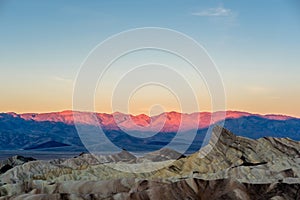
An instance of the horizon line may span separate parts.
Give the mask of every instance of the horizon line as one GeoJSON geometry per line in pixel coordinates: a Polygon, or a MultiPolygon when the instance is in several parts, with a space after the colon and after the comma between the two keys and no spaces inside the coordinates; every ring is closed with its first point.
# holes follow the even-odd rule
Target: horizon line
{"type": "Polygon", "coordinates": [[[112,115],[115,113],[121,113],[121,114],[134,116],[145,115],[149,117],[159,116],[160,115],[166,113],[171,113],[188,114],[188,115],[196,113],[209,113],[228,112],[236,112],[249,114],[254,115],[267,116],[271,116],[273,115],[287,117],[296,118],[300,119],[300,116],[296,116],[282,113],[261,113],[248,111],[242,110],[225,110],[209,111],[203,110],[205,111],[188,112],[184,112],[174,111],[174,110],[162,112],[158,114],[153,115],[149,115],[145,113],[141,113],[137,114],[127,113],[119,111],[111,112],[112,113],[107,112],[91,111],[84,111],[67,109],[65,110],[54,111],[36,112],[16,112],[12,111],[4,112],[6,111],[1,111],[1,113],[7,113],[5,114],[13,113],[18,115],[31,114],[43,114],[58,113],[69,112],[88,113],[103,114],[107,114],[112,115]]]}

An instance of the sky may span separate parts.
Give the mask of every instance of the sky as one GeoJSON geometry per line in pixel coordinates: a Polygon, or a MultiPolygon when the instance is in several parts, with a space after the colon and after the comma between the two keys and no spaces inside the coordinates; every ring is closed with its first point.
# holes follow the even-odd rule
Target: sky
{"type": "MultiPolygon", "coordinates": [[[[83,61],[95,46],[110,36],[129,29],[144,27],[161,27],[175,30],[183,33],[193,38],[204,47],[217,66],[224,83],[227,110],[238,110],[264,114],[269,113],[290,115],[300,117],[300,77],[300,4],[298,0],[242,1],[237,0],[219,1],[212,0],[206,1],[193,0],[181,1],[176,0],[168,1],[87,1],[32,1],[0,0],[0,112],[47,112],[67,110],[72,109],[73,86],[78,72],[83,61]]],[[[129,112],[135,114],[161,111],[160,104],[164,107],[163,111],[179,110],[179,104],[171,93],[155,86],[148,86],[143,88],[134,94],[129,102],[129,112]]],[[[97,112],[111,112],[109,88],[95,92],[95,107],[97,112]],[[100,99],[107,93],[106,99],[100,99]]],[[[209,93],[202,84],[194,86],[201,101],[201,111],[209,111],[211,107],[209,93]]],[[[184,67],[181,71],[185,71],[185,64],[179,65],[172,56],[157,55],[150,52],[152,56],[174,65],[177,68],[184,67]]],[[[115,71],[127,63],[126,59],[115,65],[115,71]]],[[[136,54],[131,61],[145,56],[145,51],[143,55],[136,54]]],[[[194,111],[187,108],[186,112],[194,111]]],[[[190,104],[186,101],[180,104],[190,104]]]]}

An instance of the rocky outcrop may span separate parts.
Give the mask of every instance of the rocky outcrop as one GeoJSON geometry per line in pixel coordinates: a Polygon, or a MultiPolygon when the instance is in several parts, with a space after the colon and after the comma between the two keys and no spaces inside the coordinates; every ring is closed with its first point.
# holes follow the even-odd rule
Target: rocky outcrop
{"type": "Polygon", "coordinates": [[[236,136],[227,130],[220,127],[214,127],[209,144],[196,153],[185,157],[170,149],[163,149],[138,158],[125,151],[112,155],[100,155],[82,154],[77,157],[69,159],[61,159],[49,161],[34,161],[13,167],[0,176],[0,196],[7,198],[32,199],[274,199],[300,199],[300,143],[286,138],[263,138],[256,140],[236,136]],[[147,167],[158,169],[153,171],[146,171],[147,167]]]}
{"type": "Polygon", "coordinates": [[[243,182],[248,182],[265,183],[280,180],[284,180],[288,182],[300,182],[300,167],[299,163],[300,151],[300,143],[291,140],[287,138],[276,139],[274,138],[262,138],[258,140],[253,140],[246,138],[236,136],[227,130],[219,127],[215,127],[210,143],[198,152],[187,157],[174,161],[170,167],[159,170],[154,176],[157,177],[161,177],[159,176],[177,178],[191,176],[206,179],[212,179],[233,178],[243,182]],[[288,171],[291,173],[286,173],[288,171]]]}
{"type": "Polygon", "coordinates": [[[155,162],[171,160],[175,160],[180,159],[185,157],[187,157],[176,151],[171,149],[163,148],[163,149],[145,154],[144,156],[137,158],[137,162],[155,162]]]}
{"type": "Polygon", "coordinates": [[[122,152],[110,155],[99,155],[86,153],[82,153],[78,156],[70,159],[56,159],[49,162],[52,164],[54,164],[72,168],[73,169],[81,169],[86,168],[90,166],[98,165],[108,163],[115,163],[124,162],[129,163],[134,162],[136,161],[136,157],[128,152],[124,150],[122,152]]]}
{"type": "Polygon", "coordinates": [[[230,179],[216,180],[207,180],[195,179],[189,178],[184,180],[178,181],[171,183],[165,183],[150,181],[141,181],[137,184],[131,190],[128,195],[128,199],[197,199],[204,200],[209,199],[214,200],[218,199],[219,200],[224,199],[228,200],[267,199],[299,199],[300,197],[299,188],[300,190],[300,184],[285,184],[281,183],[269,184],[256,184],[242,183],[235,180],[230,179]]]}
{"type": "Polygon", "coordinates": [[[10,199],[76,199],[121,199],[133,200],[154,199],[177,199],[204,200],[208,199],[215,200],[219,200],[223,199],[230,200],[248,200],[252,199],[263,200],[268,199],[279,200],[300,199],[300,185],[298,184],[275,183],[271,184],[262,184],[242,183],[232,179],[212,180],[205,180],[190,178],[174,182],[167,181],[141,180],[129,178],[130,179],[122,179],[106,181],[74,181],[55,183],[42,184],[36,181],[29,182],[14,185],[15,190],[26,191],[27,193],[16,195],[6,187],[2,187],[0,191],[0,195],[10,195],[10,199]]]}
{"type": "Polygon", "coordinates": [[[25,163],[30,161],[34,161],[35,159],[31,157],[25,157],[17,155],[18,156],[14,156],[9,158],[5,160],[0,161],[0,174],[2,174],[9,170],[10,169],[14,168],[16,166],[21,165],[25,163]]]}

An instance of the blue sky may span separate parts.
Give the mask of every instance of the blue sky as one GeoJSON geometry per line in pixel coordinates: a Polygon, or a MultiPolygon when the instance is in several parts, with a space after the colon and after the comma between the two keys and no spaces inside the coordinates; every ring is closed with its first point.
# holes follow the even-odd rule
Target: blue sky
{"type": "Polygon", "coordinates": [[[265,113],[281,113],[300,116],[300,107],[298,103],[300,99],[299,89],[300,57],[300,4],[298,0],[242,1],[235,0],[227,1],[111,1],[36,1],[9,1],[1,0],[0,5],[0,73],[1,111],[31,112],[42,112],[67,109],[71,109],[72,84],[81,63],[90,51],[99,43],[108,37],[121,31],[139,27],[152,26],[170,28],[184,33],[192,37],[204,46],[219,68],[224,80],[228,102],[228,109],[265,113]]]}

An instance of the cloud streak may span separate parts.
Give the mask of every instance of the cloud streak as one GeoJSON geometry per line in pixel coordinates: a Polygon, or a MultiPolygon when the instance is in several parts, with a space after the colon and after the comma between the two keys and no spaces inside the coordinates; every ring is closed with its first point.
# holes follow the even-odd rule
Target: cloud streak
{"type": "Polygon", "coordinates": [[[215,17],[230,16],[232,15],[232,11],[229,9],[227,9],[223,7],[218,7],[216,8],[210,8],[206,10],[203,10],[199,12],[195,12],[191,14],[195,16],[211,17],[215,17]]]}
{"type": "Polygon", "coordinates": [[[68,79],[63,77],[58,76],[54,76],[50,78],[54,79],[53,80],[61,82],[69,83],[73,83],[73,80],[72,79],[68,79]]]}

